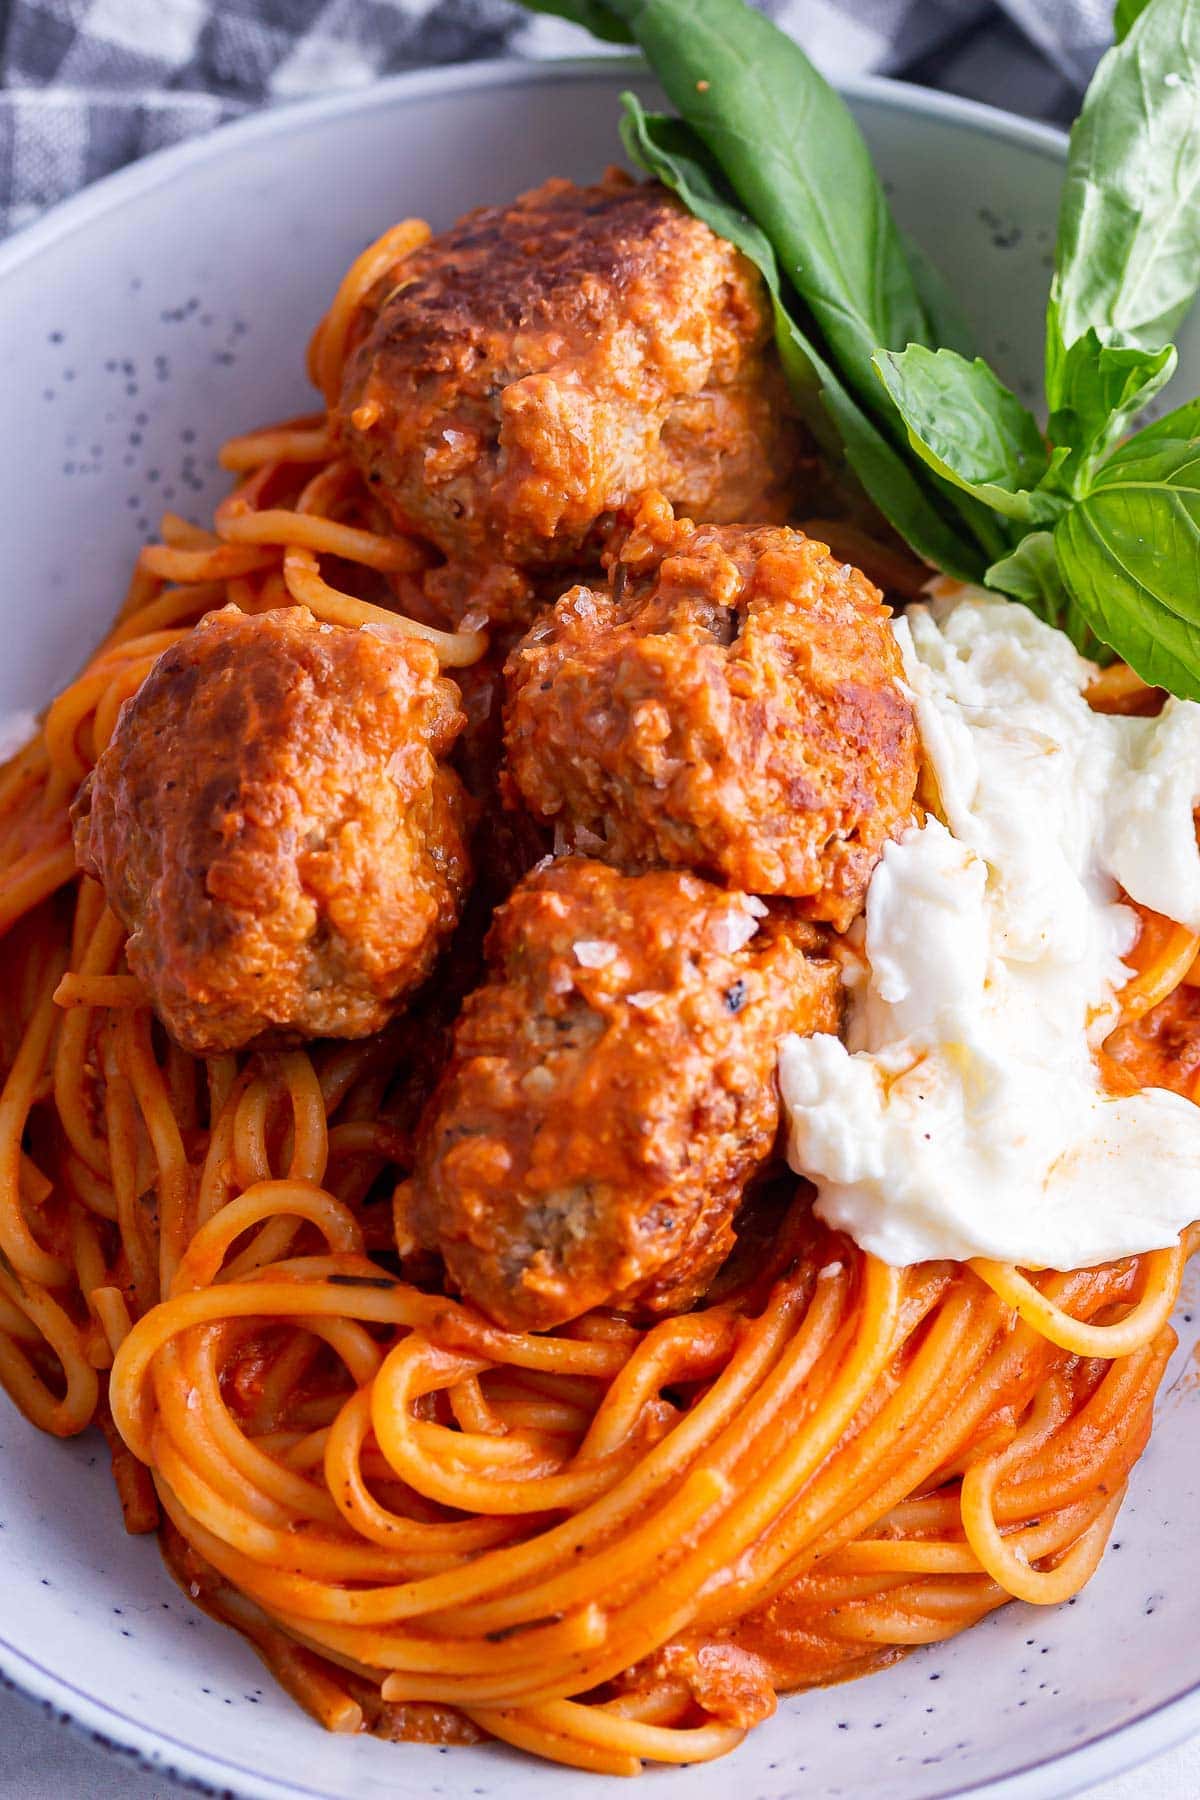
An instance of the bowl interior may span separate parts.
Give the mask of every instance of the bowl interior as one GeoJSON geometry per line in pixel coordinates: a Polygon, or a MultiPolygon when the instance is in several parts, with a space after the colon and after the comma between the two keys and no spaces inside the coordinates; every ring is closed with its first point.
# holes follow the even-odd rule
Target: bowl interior
{"type": "MultiPolygon", "coordinates": [[[[167,506],[202,520],[225,485],[212,460],[225,435],[313,406],[302,369],[305,340],[351,257],[387,224],[410,212],[442,225],[473,204],[501,200],[555,172],[587,180],[618,155],[616,97],[620,86],[653,87],[608,65],[554,71],[475,69],[404,78],[361,98],[263,119],[118,179],[0,254],[6,326],[0,344],[0,485],[9,513],[0,541],[0,715],[39,705],[79,664],[120,601],[134,552],[167,506]]],[[[1200,1581],[1200,1539],[1193,1529],[1200,1437],[1194,1363],[1180,1356],[1109,1557],[1079,1602],[1048,1614],[1013,1605],[956,1643],[920,1653],[868,1682],[788,1700],[728,1764],[653,1775],[656,1795],[714,1800],[737,1784],[758,1798],[871,1793],[892,1800],[926,1800],[1009,1777],[1005,1793],[1062,1793],[1069,1774],[1034,1766],[1090,1743],[1200,1684],[1200,1644],[1191,1609],[1200,1581]]],[[[124,1538],[100,1440],[52,1444],[0,1403],[4,1577],[0,1585],[0,1668],[37,1693],[158,1762],[244,1794],[399,1798],[446,1794],[567,1799],[596,1793],[597,1779],[536,1766],[501,1748],[451,1752],[326,1737],[277,1691],[245,1645],[198,1614],[165,1576],[152,1544],[124,1538]]],[[[1061,159],[1052,135],[880,84],[857,91],[854,103],[901,218],[962,297],[985,351],[1022,395],[1035,398],[1061,159]]],[[[1187,333],[1180,390],[1200,388],[1200,335],[1187,333]]],[[[1155,1748],[1194,1722],[1177,1711],[1137,1745],[1155,1748]]],[[[1085,1763],[1092,1778],[1134,1752],[1111,1744],[1085,1763]]]]}

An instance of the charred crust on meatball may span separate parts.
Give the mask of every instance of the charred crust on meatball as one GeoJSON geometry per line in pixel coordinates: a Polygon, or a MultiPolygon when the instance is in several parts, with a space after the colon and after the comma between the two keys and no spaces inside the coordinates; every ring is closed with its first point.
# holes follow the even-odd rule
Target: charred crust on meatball
{"type": "Polygon", "coordinates": [[[918,770],[918,733],[887,606],[864,575],[800,532],[781,527],[699,526],[672,517],[658,495],[647,499],[612,554],[607,589],[577,585],[533,625],[506,663],[506,795],[573,845],[628,870],[684,866],[745,891],[798,899],[809,916],[845,929],[859,911],[882,846],[911,820],[918,770]]]}
{"type": "MultiPolygon", "coordinates": [[[[552,180],[509,205],[478,209],[413,253],[368,301],[346,369],[336,421],[339,438],[402,529],[427,537],[454,563],[530,570],[577,566],[598,550],[610,517],[650,486],[707,519],[782,518],[799,445],[792,407],[774,348],[769,299],[753,266],[661,188],[612,172],[593,188],[552,180]]],[[[491,616],[513,616],[529,594],[493,585],[491,616]]]]}
{"type": "Polygon", "coordinates": [[[486,980],[467,1000],[454,1030],[450,1060],[419,1129],[408,1215],[423,1242],[442,1251],[451,1281],[501,1325],[520,1329],[545,1329],[603,1303],[646,1314],[680,1310],[701,1295],[734,1242],[734,1217],[746,1183],[772,1157],[779,1125],[775,1048],[782,1033],[838,1029],[840,982],[821,930],[789,912],[673,870],[628,877],[596,861],[575,857],[557,860],[527,876],[497,913],[488,939],[486,980]]]}
{"type": "Polygon", "coordinates": [[[196,1054],[324,1036],[358,1037],[379,1029],[425,976],[457,920],[468,881],[467,802],[458,777],[443,763],[464,723],[456,687],[441,675],[431,646],[393,632],[322,625],[302,606],[249,616],[227,606],[162,654],[135,697],[123,707],[115,733],[77,799],[73,814],[78,866],[102,882],[111,909],[130,931],[126,955],[172,1037],[196,1054]]]}

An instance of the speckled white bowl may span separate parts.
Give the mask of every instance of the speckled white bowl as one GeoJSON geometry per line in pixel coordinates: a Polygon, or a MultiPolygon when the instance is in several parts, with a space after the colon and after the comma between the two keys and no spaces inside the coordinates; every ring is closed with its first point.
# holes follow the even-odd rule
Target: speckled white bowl
{"type": "MultiPolygon", "coordinates": [[[[617,155],[616,94],[630,75],[609,62],[538,67],[486,65],[399,77],[364,94],[280,111],[147,161],[78,197],[0,251],[0,713],[37,704],[76,667],[116,606],[134,551],[165,504],[202,518],[223,487],[212,456],[224,435],[310,405],[301,362],[306,337],[352,254],[398,216],[415,211],[443,224],[471,204],[500,200],[554,172],[586,180],[617,155]]],[[[1200,1437],[1190,1312],[1183,1312],[1183,1349],[1160,1403],[1158,1427],[1099,1575],[1076,1604],[1050,1613],[1013,1605],[955,1643],[924,1652],[868,1682],[790,1700],[727,1763],[646,1777],[659,1800],[820,1800],[827,1796],[920,1800],[966,1792],[1027,1799],[1071,1792],[1200,1730],[1200,1534],[1195,1529],[1200,1437]]],[[[500,1747],[450,1751],[327,1737],[274,1688],[248,1647],[189,1608],[160,1566],[153,1544],[123,1537],[100,1442],[51,1443],[0,1403],[0,1671],[55,1712],[155,1767],[237,1795],[372,1800],[474,1795],[493,1800],[585,1800],[603,1781],[531,1763],[500,1747]]],[[[973,316],[981,344],[1022,392],[1034,393],[1063,143],[1056,133],[918,90],[871,82],[850,91],[902,221],[934,256],[973,316]]],[[[1200,333],[1189,332],[1181,384],[1200,388],[1200,333]]]]}

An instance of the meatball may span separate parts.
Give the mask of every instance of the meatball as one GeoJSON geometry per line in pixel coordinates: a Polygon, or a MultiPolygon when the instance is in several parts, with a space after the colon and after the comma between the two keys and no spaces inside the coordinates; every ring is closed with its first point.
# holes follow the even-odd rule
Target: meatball
{"type": "Polygon", "coordinates": [[[498,911],[488,939],[488,979],[468,999],[455,1028],[450,1060],[419,1129],[408,1221],[421,1241],[442,1251],[451,1279],[494,1320],[510,1328],[549,1328],[603,1302],[654,1313],[681,1309],[702,1293],[735,1241],[732,1221],[746,1181],[772,1156],[780,1118],[775,1072],[777,1040],[786,1032],[834,1031],[839,1021],[839,980],[816,927],[685,873],[665,871],[627,877],[596,861],[569,857],[532,872],[498,911]]]}
{"type": "Polygon", "coordinates": [[[302,606],[249,616],[227,606],[161,655],[137,695],[122,710],[116,732],[74,805],[77,861],[104,884],[110,906],[131,932],[126,953],[170,1035],[193,1054],[216,1053],[259,1040],[364,1036],[385,1024],[401,998],[423,980],[458,916],[467,881],[465,799],[458,777],[440,763],[463,724],[457,689],[440,675],[433,648],[413,638],[321,624],[302,606]]]}
{"type": "Polygon", "coordinates": [[[639,185],[615,171],[593,188],[553,179],[509,205],[475,210],[405,260],[347,366],[339,412],[340,437],[402,529],[428,537],[454,563],[563,567],[578,560],[603,517],[651,485],[706,519],[781,518],[795,438],[764,286],[753,266],[657,185],[639,185]]]}
{"type": "Polygon", "coordinates": [[[506,735],[511,791],[539,819],[558,823],[569,844],[623,867],[684,866],[749,892],[803,899],[805,914],[844,929],[859,911],[882,845],[910,819],[918,771],[918,737],[886,606],[864,576],[794,529],[664,523],[649,510],[619,553],[607,592],[576,586],[531,630],[509,659],[506,735]]]}

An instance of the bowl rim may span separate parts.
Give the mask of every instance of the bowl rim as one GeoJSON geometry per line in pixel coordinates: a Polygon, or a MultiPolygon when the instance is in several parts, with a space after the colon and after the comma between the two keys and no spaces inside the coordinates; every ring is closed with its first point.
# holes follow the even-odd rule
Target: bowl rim
{"type": "MultiPolygon", "coordinates": [[[[9,236],[0,246],[0,280],[75,230],[148,193],[169,184],[188,169],[237,157],[242,147],[351,114],[385,111],[407,99],[561,81],[611,81],[620,74],[650,73],[640,56],[610,55],[532,59],[494,58],[405,71],[379,80],[368,87],[273,105],[223,123],[183,142],[157,150],[92,182],[9,236]]],[[[1058,160],[1064,158],[1068,135],[1059,128],[977,101],[877,75],[837,79],[835,85],[843,97],[954,122],[1058,160]]]]}
{"type": "MultiPolygon", "coordinates": [[[[0,282],[76,231],[201,167],[237,160],[244,147],[338,119],[400,107],[408,100],[541,85],[554,81],[615,82],[623,75],[648,72],[643,58],[610,54],[533,60],[498,58],[405,71],[357,89],[269,107],[149,155],[88,185],[12,235],[0,248],[0,282]]],[[[265,1776],[217,1753],[193,1748],[68,1681],[0,1635],[0,1685],[41,1704],[47,1713],[114,1755],[135,1760],[147,1773],[184,1780],[193,1789],[251,1800],[326,1800],[320,1790],[265,1776]]],[[[1200,1729],[1200,1683],[1194,1683],[1129,1720],[1056,1755],[967,1786],[939,1790],[927,1800],[1057,1800],[1177,1746],[1200,1729]]],[[[1068,138],[1063,130],[978,102],[880,76],[838,78],[836,88],[849,100],[946,121],[1063,162],[1068,138]]]]}

